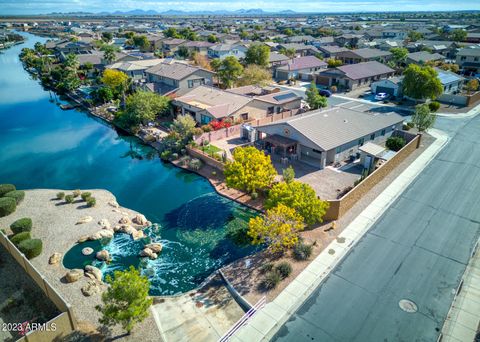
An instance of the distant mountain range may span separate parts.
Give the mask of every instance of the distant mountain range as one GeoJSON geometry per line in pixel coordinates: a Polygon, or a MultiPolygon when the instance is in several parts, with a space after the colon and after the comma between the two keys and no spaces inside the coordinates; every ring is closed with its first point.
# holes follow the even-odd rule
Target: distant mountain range
{"type": "Polygon", "coordinates": [[[189,11],[175,10],[171,9],[166,11],[159,12],[154,10],[147,10],[135,9],[128,11],[102,12],[97,13],[79,12],[60,13],[58,12],[48,14],[51,15],[102,15],[106,16],[111,15],[126,15],[141,16],[164,15],[232,15],[240,15],[244,14],[248,15],[277,14],[296,14],[297,12],[291,10],[287,10],[272,12],[268,12],[261,9],[241,9],[233,11],[224,10],[210,11],[189,11]]]}

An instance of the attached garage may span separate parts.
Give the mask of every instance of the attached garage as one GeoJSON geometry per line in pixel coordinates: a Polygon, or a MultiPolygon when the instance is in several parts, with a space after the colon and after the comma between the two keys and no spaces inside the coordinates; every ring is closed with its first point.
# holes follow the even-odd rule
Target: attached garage
{"type": "Polygon", "coordinates": [[[402,85],[401,80],[403,79],[396,77],[388,79],[386,79],[377,81],[372,83],[371,86],[372,93],[376,94],[383,93],[389,94],[397,98],[401,98],[402,96],[402,85]]]}
{"type": "Polygon", "coordinates": [[[395,91],[394,87],[391,87],[377,86],[375,92],[375,94],[382,93],[391,94],[389,95],[395,96],[395,91]]]}

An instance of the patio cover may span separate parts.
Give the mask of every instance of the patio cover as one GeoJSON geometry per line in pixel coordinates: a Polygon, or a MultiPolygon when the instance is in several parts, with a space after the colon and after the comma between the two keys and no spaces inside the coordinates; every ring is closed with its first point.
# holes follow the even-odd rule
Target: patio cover
{"type": "Polygon", "coordinates": [[[265,138],[264,137],[264,141],[268,142],[277,147],[287,147],[298,144],[297,143],[297,141],[292,139],[275,134],[274,135],[270,135],[265,138]]]}

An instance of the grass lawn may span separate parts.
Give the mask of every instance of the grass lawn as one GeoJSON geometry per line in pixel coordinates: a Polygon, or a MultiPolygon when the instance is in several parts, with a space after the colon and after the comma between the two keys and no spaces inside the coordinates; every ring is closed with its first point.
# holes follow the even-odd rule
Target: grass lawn
{"type": "Polygon", "coordinates": [[[203,151],[209,155],[212,155],[219,152],[222,152],[222,150],[216,146],[210,144],[206,146],[202,146],[198,148],[203,151]]]}

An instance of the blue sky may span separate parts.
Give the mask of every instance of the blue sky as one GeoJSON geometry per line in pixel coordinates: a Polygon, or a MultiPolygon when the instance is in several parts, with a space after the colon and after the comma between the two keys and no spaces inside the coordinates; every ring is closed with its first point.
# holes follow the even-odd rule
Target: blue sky
{"type": "Polygon", "coordinates": [[[460,1],[444,0],[382,0],[378,1],[372,0],[328,0],[324,1],[310,0],[273,0],[251,1],[245,0],[241,1],[215,0],[190,0],[186,1],[172,0],[0,0],[0,14],[36,14],[56,12],[82,11],[95,12],[120,10],[124,11],[136,9],[163,11],[171,9],[190,11],[201,10],[232,10],[256,8],[260,8],[266,11],[277,11],[290,9],[299,12],[342,12],[365,11],[429,11],[442,10],[446,11],[461,10],[480,10],[480,0],[464,0],[460,1]]]}

